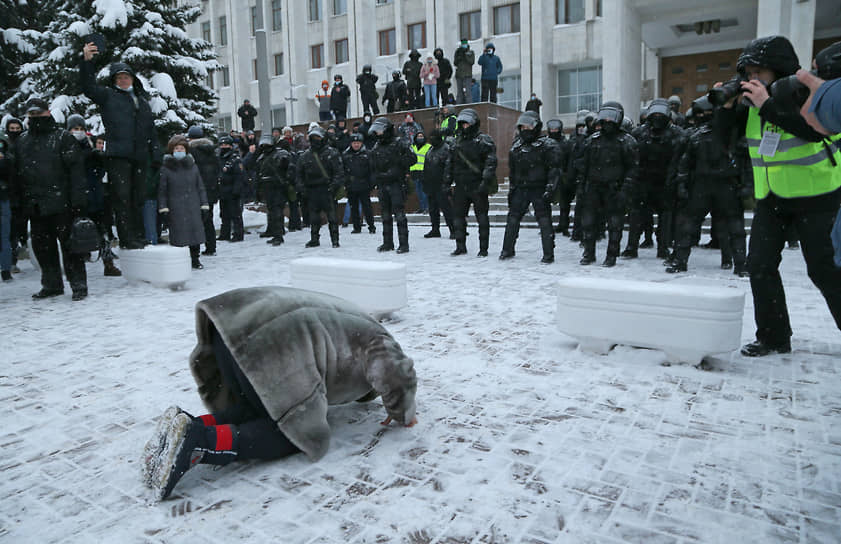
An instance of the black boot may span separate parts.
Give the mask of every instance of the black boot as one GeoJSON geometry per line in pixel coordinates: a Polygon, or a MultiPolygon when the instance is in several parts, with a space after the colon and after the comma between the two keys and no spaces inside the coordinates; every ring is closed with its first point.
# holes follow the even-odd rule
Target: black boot
{"type": "Polygon", "coordinates": [[[675,260],[664,270],[668,273],[676,273],[687,272],[688,268],[687,263],[683,261],[675,260]]]}
{"type": "Polygon", "coordinates": [[[0,277],[2,277],[2,281],[11,281],[12,279],[11,271],[9,270],[2,270],[4,271],[0,272],[0,277]]]}
{"type": "Polygon", "coordinates": [[[399,244],[397,249],[397,253],[405,253],[409,252],[409,238],[408,223],[407,218],[403,217],[397,221],[398,241],[399,244]]]}
{"type": "Polygon", "coordinates": [[[281,236],[275,236],[267,243],[269,243],[273,246],[278,246],[284,243],[284,238],[281,236]]]}
{"type": "Polygon", "coordinates": [[[456,240],[456,249],[450,255],[454,256],[462,255],[467,253],[466,244],[465,240],[456,240]]]}
{"type": "Polygon", "coordinates": [[[589,265],[596,261],[595,254],[595,242],[591,241],[584,242],[584,252],[580,261],[578,262],[582,265],[589,265]]]}
{"type": "Polygon", "coordinates": [[[193,269],[203,269],[203,265],[199,262],[200,246],[190,246],[191,263],[193,269]]]}
{"type": "Polygon", "coordinates": [[[385,233],[384,231],[383,236],[383,243],[376,250],[380,252],[390,251],[394,250],[394,246],[393,239],[391,232],[385,233]]]}
{"type": "Polygon", "coordinates": [[[440,238],[441,236],[440,230],[436,229],[432,229],[432,230],[425,234],[424,233],[424,238],[440,238]]]}
{"type": "Polygon", "coordinates": [[[621,253],[621,257],[625,259],[633,259],[638,258],[638,251],[636,248],[628,247],[621,253]]]}
{"type": "Polygon", "coordinates": [[[640,243],[639,248],[648,249],[648,248],[652,248],[654,247],[654,243],[651,237],[647,235],[642,243],[640,243]]]}
{"type": "Polygon", "coordinates": [[[113,277],[117,277],[122,276],[121,270],[114,265],[113,261],[109,260],[110,261],[104,261],[104,276],[113,277]]]}
{"type": "Polygon", "coordinates": [[[515,220],[516,219],[510,217],[507,219],[502,248],[499,259],[504,260],[513,257],[515,254],[515,246],[520,227],[520,222],[515,220]]]}
{"type": "Polygon", "coordinates": [[[749,273],[744,263],[735,263],[733,269],[733,274],[743,278],[749,277],[749,273]]]}
{"type": "Polygon", "coordinates": [[[605,259],[602,264],[603,267],[614,267],[616,264],[616,256],[614,255],[607,255],[605,259]]]}
{"type": "Polygon", "coordinates": [[[340,248],[339,239],[339,228],[338,223],[334,225],[330,225],[329,228],[332,246],[334,248],[340,248]]]}
{"type": "Polygon", "coordinates": [[[741,350],[741,354],[747,357],[760,357],[776,353],[780,353],[782,354],[791,352],[791,346],[790,341],[787,340],[779,343],[771,344],[757,340],[742,347],[741,350]]]}
{"type": "Polygon", "coordinates": [[[480,248],[477,254],[478,257],[488,257],[489,237],[489,230],[484,233],[480,227],[479,238],[479,242],[480,248]]]}

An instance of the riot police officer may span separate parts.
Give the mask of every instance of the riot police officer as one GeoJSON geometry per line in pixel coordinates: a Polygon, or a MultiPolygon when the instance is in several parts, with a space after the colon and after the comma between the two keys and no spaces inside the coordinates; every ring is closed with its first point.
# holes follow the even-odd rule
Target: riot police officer
{"type": "Polygon", "coordinates": [[[370,152],[364,147],[364,136],[357,132],[350,135],[350,145],[342,155],[342,162],[345,170],[348,204],[350,208],[350,216],[353,227],[352,233],[361,233],[362,221],[359,209],[360,205],[370,233],[376,233],[370,198],[370,191],[375,185],[370,152]]]}
{"type": "Polygon", "coordinates": [[[509,207],[502,250],[499,256],[500,260],[510,259],[516,254],[514,249],[522,218],[528,210],[530,203],[534,208],[535,216],[539,225],[543,252],[542,263],[552,263],[554,259],[554,235],[551,222],[551,212],[550,199],[560,184],[562,157],[559,145],[549,137],[540,137],[542,125],[535,111],[527,111],[520,115],[517,122],[517,137],[509,153],[509,165],[510,169],[508,201],[509,207]]]}
{"type": "Polygon", "coordinates": [[[244,241],[244,231],[242,215],[242,205],[240,199],[246,184],[244,168],[239,154],[234,148],[234,140],[229,136],[221,136],[219,140],[219,160],[220,164],[219,185],[219,197],[221,225],[219,239],[234,242],[244,241]]]}
{"type": "MultiPolygon", "coordinates": [[[[576,202],[571,240],[580,242],[582,238],[581,228],[582,208],[582,200],[583,182],[580,175],[580,165],[583,158],[587,140],[592,133],[592,122],[595,114],[587,110],[577,111],[575,132],[570,140],[570,147],[567,160],[565,182],[574,193],[576,202]]],[[[563,234],[563,230],[559,231],[563,234]]]]}
{"type": "Polygon", "coordinates": [[[733,267],[734,274],[746,276],[746,246],[744,224],[744,213],[741,202],[741,175],[747,160],[747,149],[739,146],[737,142],[728,141],[712,127],[713,107],[706,95],[693,101],[693,113],[698,127],[689,138],[685,151],[680,160],[676,182],[680,208],[678,213],[676,247],[673,265],[665,270],[670,273],[685,272],[695,236],[708,210],[712,210],[721,249],[721,265],[724,270],[733,267]]]}
{"type": "Polygon", "coordinates": [[[257,162],[258,184],[262,197],[267,207],[267,225],[265,233],[271,238],[266,242],[274,246],[280,246],[284,241],[284,209],[287,202],[289,186],[289,171],[291,158],[288,141],[284,139],[278,139],[277,143],[273,143],[270,136],[261,136],[257,162]]]}
{"type": "Polygon", "coordinates": [[[466,229],[467,215],[472,203],[479,228],[479,248],[478,256],[485,258],[488,254],[490,225],[488,214],[489,208],[489,195],[497,191],[496,171],[497,161],[495,143],[489,135],[480,132],[480,121],[477,112],[471,108],[466,108],[460,112],[457,118],[457,133],[452,145],[452,157],[451,180],[444,182],[448,187],[454,180],[455,184],[453,199],[453,226],[455,230],[456,248],[451,255],[466,254],[466,229]]]}
{"type": "Polygon", "coordinates": [[[672,237],[670,226],[672,222],[673,207],[666,199],[666,182],[669,166],[675,154],[681,138],[681,130],[671,124],[670,112],[667,101],[657,97],[648,108],[645,124],[637,128],[632,134],[637,142],[640,162],[639,177],[636,194],[631,195],[629,235],[627,246],[621,256],[625,258],[634,258],[638,256],[639,241],[643,228],[645,219],[657,213],[657,258],[668,258],[669,241],[672,237]]]}
{"type": "Polygon", "coordinates": [[[311,236],[305,247],[316,247],[320,245],[319,238],[322,211],[326,214],[333,248],[339,248],[339,228],[337,220],[335,196],[344,184],[344,173],[339,153],[336,149],[328,145],[326,131],[317,125],[308,130],[309,149],[302,153],[297,163],[296,184],[298,191],[306,195],[311,236]]]}
{"type": "Polygon", "coordinates": [[[452,239],[454,236],[454,229],[452,225],[452,210],[449,195],[444,186],[444,180],[450,178],[451,158],[452,152],[449,145],[444,138],[444,130],[435,128],[429,135],[430,148],[426,155],[424,166],[423,187],[428,197],[429,203],[429,213],[432,229],[425,234],[423,238],[441,238],[440,227],[440,219],[442,214],[452,239]]]}
{"type": "Polygon", "coordinates": [[[620,247],[626,204],[628,195],[633,193],[639,162],[636,142],[633,137],[621,130],[621,124],[624,117],[624,110],[618,102],[606,102],[600,107],[597,118],[600,128],[588,140],[582,161],[582,177],[585,183],[583,196],[584,204],[582,223],[584,239],[584,253],[579,264],[588,265],[595,261],[595,248],[597,231],[600,227],[599,216],[605,217],[608,222],[608,242],[607,253],[603,266],[610,267],[615,266],[620,247]]]}
{"type": "Polygon", "coordinates": [[[682,102],[680,98],[676,95],[671,95],[668,99],[668,104],[671,114],[672,122],[677,126],[683,128],[686,126],[686,119],[684,115],[680,111],[682,102]]]}
{"type": "MultiPolygon", "coordinates": [[[[569,236],[569,215],[571,207],[571,203],[575,196],[575,190],[574,183],[570,183],[568,178],[562,171],[558,185],[553,196],[560,204],[560,213],[558,225],[554,230],[561,233],[565,236],[569,236]]],[[[563,131],[563,122],[556,117],[547,121],[546,127],[547,131],[547,137],[557,146],[557,150],[562,163],[562,169],[566,169],[569,160],[569,156],[572,145],[565,137],[563,131]]]]}
{"type": "Polygon", "coordinates": [[[393,123],[387,117],[379,117],[373,123],[369,131],[376,139],[376,143],[370,153],[375,182],[379,188],[379,197],[383,227],[383,244],[378,247],[379,252],[394,250],[393,231],[394,220],[397,224],[398,234],[398,253],[405,253],[409,251],[408,236],[408,222],[405,212],[405,202],[408,192],[408,174],[410,166],[416,163],[416,156],[409,146],[396,137],[393,123]]]}

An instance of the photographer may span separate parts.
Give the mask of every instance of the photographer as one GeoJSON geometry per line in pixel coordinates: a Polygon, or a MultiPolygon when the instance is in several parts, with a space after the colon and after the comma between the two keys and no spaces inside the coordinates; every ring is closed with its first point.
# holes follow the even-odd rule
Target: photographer
{"type": "Polygon", "coordinates": [[[731,106],[717,109],[716,115],[720,130],[744,127],[753,169],[756,204],[749,249],[749,270],[755,309],[756,341],[743,347],[741,354],[752,357],[791,352],[791,329],[779,267],[785,239],[784,228],[790,221],[797,230],[810,278],[823,294],[837,325],[841,330],[841,271],[834,266],[830,232],[841,201],[841,135],[826,140],[809,126],[796,107],[770,96],[767,89],[774,81],[793,74],[800,68],[791,42],[781,35],[754,39],[739,56],[737,68],[741,77],[736,96],[731,96],[732,82],[717,86],[710,94],[710,100],[719,105],[725,99],[731,106]]]}

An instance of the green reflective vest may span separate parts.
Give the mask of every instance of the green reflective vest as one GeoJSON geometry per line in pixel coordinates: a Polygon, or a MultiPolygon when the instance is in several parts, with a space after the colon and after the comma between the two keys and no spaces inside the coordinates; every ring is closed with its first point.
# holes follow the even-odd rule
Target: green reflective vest
{"type": "Polygon", "coordinates": [[[786,132],[781,128],[761,120],[757,108],[750,108],[746,130],[746,136],[753,170],[755,199],[763,199],[771,192],[783,198],[810,197],[828,193],[841,187],[841,135],[835,135],[820,142],[810,142],[786,132]],[[760,155],[759,150],[763,132],[774,132],[782,136],[773,156],[760,155]]]}
{"type": "Polygon", "coordinates": [[[412,150],[416,155],[417,159],[416,163],[410,167],[410,171],[422,171],[424,167],[425,156],[430,148],[431,148],[431,144],[425,143],[422,147],[418,148],[415,144],[411,146],[412,150]]]}

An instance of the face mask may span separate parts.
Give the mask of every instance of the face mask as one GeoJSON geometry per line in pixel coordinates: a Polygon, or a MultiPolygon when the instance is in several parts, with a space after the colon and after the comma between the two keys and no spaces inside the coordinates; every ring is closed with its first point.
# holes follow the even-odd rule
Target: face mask
{"type": "Polygon", "coordinates": [[[612,135],[618,133],[618,124],[607,122],[603,122],[601,130],[605,135],[612,135]]]}
{"type": "Polygon", "coordinates": [[[425,139],[423,138],[417,138],[416,141],[416,145],[419,146],[423,146],[425,142],[425,139]]]}
{"type": "Polygon", "coordinates": [[[219,148],[222,155],[225,155],[231,152],[232,151],[232,147],[223,146],[219,148]]]}
{"type": "Polygon", "coordinates": [[[86,136],[86,135],[85,131],[81,130],[73,130],[74,131],[71,131],[72,135],[79,141],[85,140],[86,136]]]}
{"type": "Polygon", "coordinates": [[[118,89],[129,93],[133,91],[133,85],[132,85],[128,87],[124,89],[117,87],[118,89]]]}
{"type": "Polygon", "coordinates": [[[187,154],[186,153],[185,151],[173,151],[173,156],[176,160],[180,160],[185,158],[187,154]]]}
{"type": "Polygon", "coordinates": [[[29,117],[29,128],[35,133],[48,131],[54,124],[54,119],[50,116],[45,117],[29,117]]]}
{"type": "Polygon", "coordinates": [[[21,131],[9,131],[7,134],[11,142],[14,142],[18,137],[21,133],[21,131]]]}

